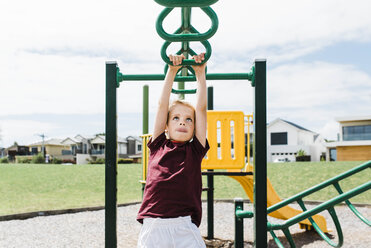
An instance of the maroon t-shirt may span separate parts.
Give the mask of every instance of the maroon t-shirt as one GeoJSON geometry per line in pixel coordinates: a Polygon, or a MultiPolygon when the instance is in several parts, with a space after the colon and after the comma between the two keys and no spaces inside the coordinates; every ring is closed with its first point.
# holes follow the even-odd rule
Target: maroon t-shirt
{"type": "Polygon", "coordinates": [[[147,217],[156,218],[173,218],[183,216],[191,216],[192,221],[196,226],[200,226],[202,212],[201,203],[202,184],[201,171],[201,162],[209,148],[207,140],[204,148],[195,136],[192,141],[184,143],[176,143],[166,138],[165,133],[163,133],[154,140],[150,139],[148,146],[150,150],[146,183],[142,204],[138,213],[137,220],[142,223],[143,219],[147,217]]]}

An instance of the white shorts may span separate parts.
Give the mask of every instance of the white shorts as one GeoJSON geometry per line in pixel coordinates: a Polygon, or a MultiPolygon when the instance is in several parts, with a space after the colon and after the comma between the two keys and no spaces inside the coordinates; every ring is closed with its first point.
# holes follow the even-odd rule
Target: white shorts
{"type": "Polygon", "coordinates": [[[207,248],[202,238],[199,230],[195,224],[191,222],[191,216],[185,216],[187,217],[169,218],[144,218],[143,223],[139,237],[137,247],[140,248],[207,248]]]}

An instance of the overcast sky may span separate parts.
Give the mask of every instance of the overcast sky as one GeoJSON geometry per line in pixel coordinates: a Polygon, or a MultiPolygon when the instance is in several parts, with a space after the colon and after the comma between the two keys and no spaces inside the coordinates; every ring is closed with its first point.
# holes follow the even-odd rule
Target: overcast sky
{"type": "MultiPolygon", "coordinates": [[[[7,147],[16,141],[23,146],[40,140],[39,134],[44,134],[49,138],[59,138],[72,137],[78,134],[91,135],[104,132],[105,90],[105,61],[117,61],[122,72],[128,74],[163,73],[164,63],[160,57],[160,48],[164,41],[155,32],[155,20],[163,8],[152,0],[60,1],[47,0],[19,1],[4,0],[0,2],[0,147],[7,147]]],[[[321,134],[328,139],[335,139],[339,129],[334,117],[371,115],[371,2],[367,0],[344,1],[340,0],[308,1],[296,1],[292,0],[272,1],[221,0],[212,6],[219,19],[219,28],[216,34],[209,40],[214,51],[208,65],[208,72],[248,72],[255,58],[267,58],[268,122],[280,117],[321,134]]],[[[118,135],[141,135],[142,87],[146,82],[128,82],[122,83],[118,91],[118,135]]],[[[208,85],[214,85],[214,109],[242,110],[246,113],[252,113],[252,91],[249,81],[209,81],[208,85]]],[[[162,82],[150,82],[150,132],[162,82]]],[[[192,12],[192,25],[201,32],[209,28],[211,21],[196,7],[192,12]]],[[[176,8],[164,22],[165,29],[171,34],[180,24],[180,11],[176,8]]],[[[202,52],[202,48],[195,42],[190,45],[197,52],[202,52]]],[[[173,44],[168,52],[179,50],[179,44],[173,44]]],[[[189,83],[185,87],[193,89],[195,83],[189,83]]]]}

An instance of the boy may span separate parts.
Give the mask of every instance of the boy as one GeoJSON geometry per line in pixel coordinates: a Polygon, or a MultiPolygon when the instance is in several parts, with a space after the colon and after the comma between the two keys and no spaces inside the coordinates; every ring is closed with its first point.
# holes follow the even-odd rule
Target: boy
{"type": "MultiPolygon", "coordinates": [[[[169,66],[159,103],[152,137],[148,143],[150,153],[146,183],[142,205],[136,219],[143,224],[138,242],[138,248],[152,248],[156,247],[165,248],[171,247],[182,248],[202,248],[206,247],[198,228],[200,224],[202,211],[201,204],[202,181],[201,176],[201,162],[209,147],[206,137],[206,78],[205,71],[206,63],[199,65],[193,66],[197,80],[197,97],[196,107],[181,101],[175,101],[169,108],[169,100],[174,79],[184,57],[183,55],[169,56],[173,64],[169,66]]],[[[193,57],[198,64],[204,60],[204,53],[193,57]]]]}

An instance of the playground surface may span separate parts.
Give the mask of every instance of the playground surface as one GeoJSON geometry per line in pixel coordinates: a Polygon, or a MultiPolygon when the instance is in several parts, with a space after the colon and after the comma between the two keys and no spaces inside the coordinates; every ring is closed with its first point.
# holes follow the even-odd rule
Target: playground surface
{"type": "MultiPolygon", "coordinates": [[[[38,217],[24,220],[16,220],[0,222],[0,247],[14,248],[33,247],[41,248],[46,247],[104,247],[104,210],[84,212],[72,214],[65,214],[59,215],[38,217]]],[[[342,226],[344,237],[344,242],[343,247],[368,247],[371,242],[371,231],[369,227],[358,219],[346,206],[341,205],[335,208],[342,226]]],[[[123,248],[131,248],[136,247],[137,237],[142,226],[135,220],[140,204],[134,204],[123,207],[119,207],[117,213],[117,227],[118,247],[123,248]]],[[[234,237],[234,205],[231,201],[227,202],[217,202],[215,204],[214,237],[220,239],[233,241],[234,237]]],[[[315,232],[311,231],[306,232],[295,225],[290,229],[297,247],[315,248],[326,247],[330,247],[327,243],[320,238],[315,232]]],[[[244,233],[245,247],[252,247],[253,233],[253,221],[250,219],[245,219],[244,224],[244,233]]],[[[203,203],[203,217],[200,229],[203,236],[207,236],[207,222],[206,203],[203,203]]],[[[366,218],[371,219],[371,206],[356,207],[366,218]]],[[[330,230],[336,230],[327,212],[322,212],[326,219],[330,230]]],[[[269,234],[268,247],[277,247],[269,234]]],[[[245,203],[243,208],[247,210],[252,210],[252,205],[245,203]]],[[[333,231],[330,237],[337,241],[337,233],[333,231]]],[[[283,246],[289,247],[284,237],[282,238],[283,246]]],[[[282,221],[269,217],[270,222],[277,222],[282,221]]],[[[277,232],[279,237],[283,237],[282,233],[277,232]]],[[[308,204],[308,209],[312,206],[308,204]]],[[[231,247],[229,246],[219,246],[222,247],[231,247]]]]}

